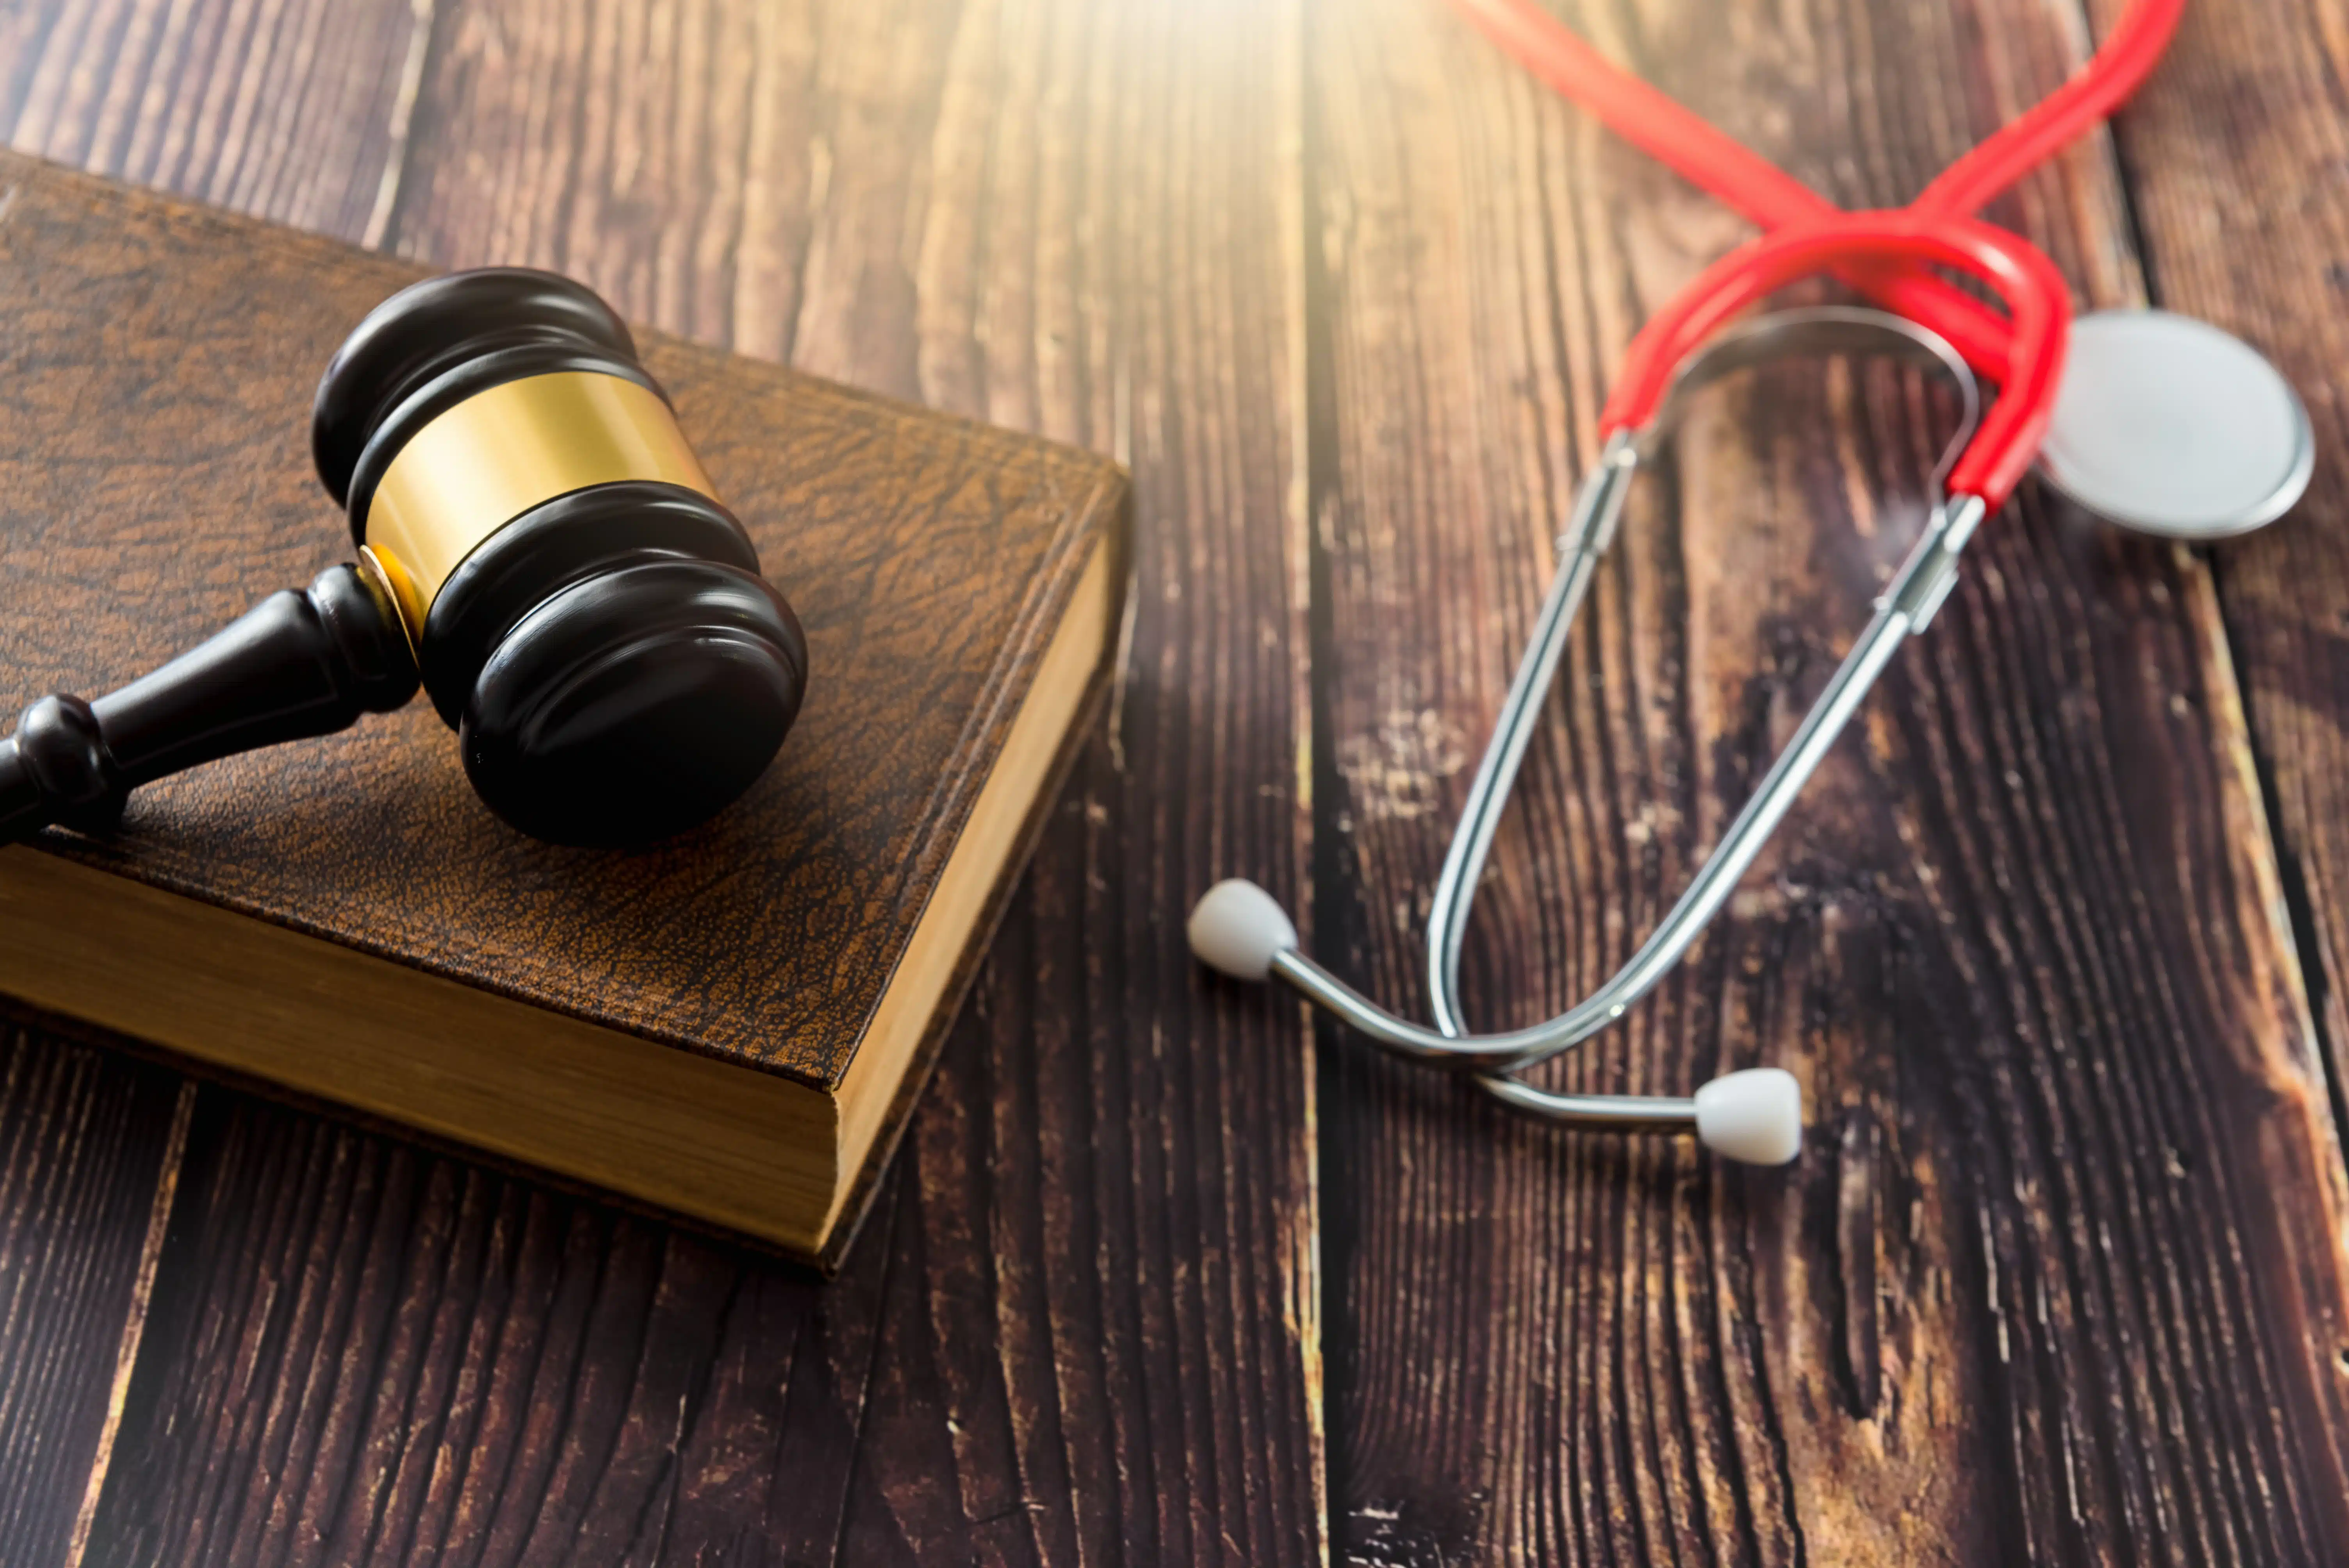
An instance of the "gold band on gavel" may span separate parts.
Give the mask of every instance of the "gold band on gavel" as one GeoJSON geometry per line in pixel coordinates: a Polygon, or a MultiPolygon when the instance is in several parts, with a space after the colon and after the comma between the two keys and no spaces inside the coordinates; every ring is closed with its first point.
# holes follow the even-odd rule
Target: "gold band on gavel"
{"type": "Polygon", "coordinates": [[[559,372],[503,383],[473,395],[434,418],[402,447],[382,475],[362,523],[364,545],[398,601],[412,638],[420,640],[427,613],[448,576],[477,546],[509,522],[547,500],[585,487],[622,480],[663,480],[719,499],[664,399],[649,388],[621,377],[595,372],[559,372]]]}

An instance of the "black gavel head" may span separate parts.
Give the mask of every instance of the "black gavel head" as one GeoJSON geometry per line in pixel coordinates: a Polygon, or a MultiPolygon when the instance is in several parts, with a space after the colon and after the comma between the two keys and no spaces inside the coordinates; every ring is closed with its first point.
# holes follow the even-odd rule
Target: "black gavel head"
{"type": "Polygon", "coordinates": [[[768,765],[798,712],[808,668],[803,634],[789,604],[762,577],[750,539],[718,498],[621,321],[591,290],[549,273],[489,268],[438,277],[405,289],[370,313],[336,355],[316,394],[312,436],[317,472],[347,515],[365,565],[397,605],[430,700],[459,735],[465,769],[481,798],[508,822],[539,838],[584,845],[641,842],[690,827],[738,798],[768,765]]]}

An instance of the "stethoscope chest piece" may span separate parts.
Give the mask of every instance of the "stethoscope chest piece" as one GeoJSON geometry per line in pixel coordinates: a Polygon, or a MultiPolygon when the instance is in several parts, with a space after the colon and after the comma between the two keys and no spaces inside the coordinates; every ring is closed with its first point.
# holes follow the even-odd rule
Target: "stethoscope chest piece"
{"type": "Polygon", "coordinates": [[[2199,320],[2159,310],[2112,310],[2075,318],[2058,397],[2040,453],[2041,467],[2057,489],[2088,511],[2133,530],[2174,539],[2209,540],[2241,534],[2279,518],[2302,496],[2313,470],[2313,439],[2306,409],[2282,374],[2258,351],[2222,330],[2199,320]]]}

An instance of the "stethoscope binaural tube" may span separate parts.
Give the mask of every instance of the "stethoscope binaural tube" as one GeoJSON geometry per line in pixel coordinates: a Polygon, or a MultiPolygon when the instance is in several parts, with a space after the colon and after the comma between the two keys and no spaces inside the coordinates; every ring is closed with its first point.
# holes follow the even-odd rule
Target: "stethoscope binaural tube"
{"type": "Polygon", "coordinates": [[[1896,350],[1947,371],[1964,395],[1964,421],[1942,469],[1976,450],[1977,389],[1965,362],[1947,342],[1911,321],[1866,309],[1831,308],[1766,315],[1733,329],[1680,368],[1637,433],[1619,428],[1581,489],[1559,548],[1560,562],[1472,785],[1436,887],[1427,937],[1435,1028],[1412,1024],[1374,1005],[1300,951],[1293,925],[1267,892],[1246,881],[1218,882],[1195,905],[1185,931],[1196,956],[1238,979],[1277,978],[1396,1055],[1476,1075],[1486,1089],[1519,1109],[1577,1126],[1669,1132],[1692,1130],[1715,1151],[1751,1163],[1785,1163],[1800,1150],[1801,1106],[1796,1080],[1778,1068],[1728,1073],[1688,1098],[1554,1095],[1508,1076],[1559,1054],[1618,1020],[1678,962],[1723,903],[1902,640],[1927,624],[1953,583],[1956,556],[1988,510],[1980,497],[1956,496],[1935,508],[1925,531],[1878,602],[1873,617],[1785,748],[1678,903],[1626,965],[1591,996],[1547,1023],[1504,1034],[1466,1036],[1457,1003],[1457,969],[1462,934],[1492,837],[1597,562],[1612,542],[1632,476],[1678,419],[1683,397],[1727,373],[1793,351],[1896,350]]]}
{"type": "Polygon", "coordinates": [[[1948,476],[1952,495],[1978,497],[1992,511],[2002,504],[2034,459],[2060,389],[2070,311],[2068,291],[2052,262],[2029,241],[1976,220],[1915,209],[1835,214],[1766,233],[1723,255],[1643,326],[1625,353],[1622,370],[1599,417],[1600,432],[1606,436],[1648,425],[1687,357],[1736,315],[1777,288],[1839,265],[1882,262],[1936,263],[1971,274],[1993,290],[2009,307],[2012,340],[2002,395],[1948,476]]]}

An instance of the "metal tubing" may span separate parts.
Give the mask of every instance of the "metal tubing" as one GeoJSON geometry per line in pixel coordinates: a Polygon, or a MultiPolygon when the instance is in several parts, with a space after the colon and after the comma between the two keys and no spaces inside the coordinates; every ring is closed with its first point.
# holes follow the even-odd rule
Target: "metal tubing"
{"type": "Polygon", "coordinates": [[[1427,934],[1433,1029],[1409,1023],[1379,1007],[1304,954],[1292,950],[1276,955],[1270,972],[1343,1022],[1403,1057],[1477,1073],[1485,1088],[1516,1109],[1578,1125],[1672,1131],[1694,1121],[1694,1100],[1677,1098],[1553,1094],[1505,1076],[1557,1055],[1617,1020],[1682,958],[1736,885],[1902,641],[1929,623],[1954,581],[1957,555],[1985,514],[1980,499],[1961,495],[1938,507],[1837,673],[1686,891],[1631,959],[1592,995],[1547,1023],[1504,1034],[1469,1036],[1458,1004],[1457,971],[1465,926],[1495,831],[1598,561],[1612,542],[1636,467],[1679,416],[1684,395],[1730,372],[1787,351],[1850,350],[1858,340],[1895,349],[1950,372],[1965,396],[1964,423],[1936,471],[1936,480],[1968,440],[1979,412],[1978,388],[1954,348],[1915,323],[1868,310],[1829,308],[1765,316],[1719,340],[1682,371],[1655,421],[1642,432],[1618,432],[1582,486],[1559,546],[1560,562],[1475,777],[1436,884],[1427,934]]]}

